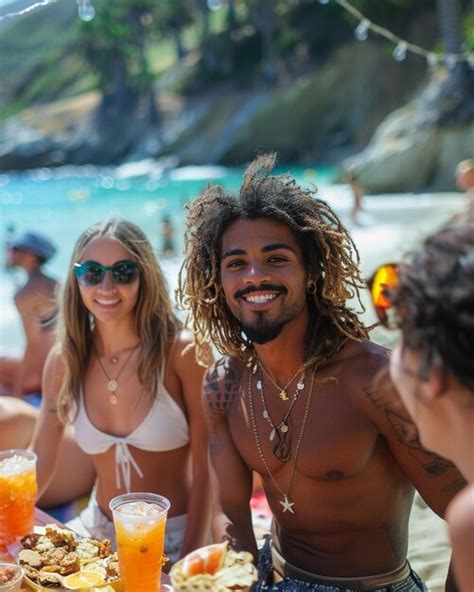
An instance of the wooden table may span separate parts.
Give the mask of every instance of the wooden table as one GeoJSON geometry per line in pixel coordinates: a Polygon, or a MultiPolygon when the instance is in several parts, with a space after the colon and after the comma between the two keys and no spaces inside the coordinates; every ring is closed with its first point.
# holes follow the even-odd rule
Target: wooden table
{"type": "MultiPolygon", "coordinates": [[[[61,526],[65,526],[54,518],[43,511],[37,508],[35,512],[35,524],[38,526],[44,526],[47,524],[55,523],[61,526]]],[[[166,574],[162,574],[161,583],[161,592],[173,592],[173,588],[170,584],[170,577],[166,574]]],[[[22,589],[22,592],[32,592],[28,586],[24,586],[22,589]]],[[[55,589],[51,589],[52,592],[55,589]]]]}

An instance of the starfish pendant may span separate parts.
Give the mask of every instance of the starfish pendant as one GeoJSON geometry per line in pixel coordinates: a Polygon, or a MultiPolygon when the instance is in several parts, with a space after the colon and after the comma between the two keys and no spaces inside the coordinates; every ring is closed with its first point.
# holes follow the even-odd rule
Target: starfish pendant
{"type": "Polygon", "coordinates": [[[293,506],[295,505],[294,502],[291,502],[286,494],[284,496],[284,500],[279,502],[283,507],[283,514],[287,511],[292,512],[290,513],[294,514],[293,506]]]}

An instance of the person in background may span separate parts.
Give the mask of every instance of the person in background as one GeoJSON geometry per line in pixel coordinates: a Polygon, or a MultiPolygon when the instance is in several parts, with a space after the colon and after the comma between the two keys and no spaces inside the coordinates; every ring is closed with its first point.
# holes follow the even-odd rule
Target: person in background
{"type": "Polygon", "coordinates": [[[54,340],[53,322],[56,309],[56,294],[58,282],[43,272],[43,266],[56,252],[55,246],[44,236],[36,232],[30,231],[15,235],[7,239],[6,268],[22,268],[27,274],[26,282],[17,291],[14,296],[15,305],[20,315],[26,340],[26,346],[22,357],[0,357],[0,382],[1,394],[25,397],[31,403],[39,405],[41,394],[41,382],[44,363],[54,340]]]}
{"type": "Polygon", "coordinates": [[[465,192],[468,199],[466,206],[452,218],[452,222],[465,222],[474,223],[474,159],[469,159],[460,162],[456,167],[455,176],[457,186],[465,192]]]}
{"type": "Polygon", "coordinates": [[[407,561],[408,523],[415,487],[441,517],[463,481],[452,463],[420,447],[415,427],[395,391],[378,389],[375,378],[388,364],[388,351],[368,341],[368,331],[347,303],[366,285],[360,276],[357,251],[349,235],[332,209],[289,175],[271,176],[276,155],[263,155],[249,165],[238,195],[228,193],[222,186],[209,186],[189,207],[185,240],[185,256],[178,293],[180,302],[191,310],[197,344],[211,340],[223,357],[209,368],[204,383],[204,402],[210,430],[211,459],[216,472],[221,507],[220,538],[229,540],[234,547],[250,551],[258,562],[260,579],[255,590],[281,592],[370,590],[400,592],[419,592],[427,589],[407,561]],[[259,553],[252,527],[250,505],[253,471],[260,474],[274,518],[269,539],[259,553]]]}
{"type": "Polygon", "coordinates": [[[353,204],[351,212],[351,219],[354,225],[359,225],[362,223],[362,200],[364,193],[364,189],[360,181],[359,176],[357,172],[354,168],[349,168],[346,174],[346,178],[349,185],[351,189],[353,198],[353,204]]]}
{"type": "MultiPolygon", "coordinates": [[[[395,272],[388,274],[382,271],[386,266],[379,268],[379,277],[383,276],[383,289],[385,293],[385,325],[389,319],[392,327],[400,328],[400,337],[390,360],[390,375],[410,415],[418,428],[421,444],[428,449],[454,462],[469,483],[449,504],[446,514],[452,546],[452,562],[458,589],[462,592],[472,592],[474,588],[473,546],[474,542],[474,363],[474,226],[466,224],[446,226],[428,238],[408,263],[390,266],[395,272]]],[[[372,283],[372,295],[380,294],[380,288],[372,283]]]]}
{"type": "Polygon", "coordinates": [[[67,424],[72,423],[78,444],[92,458],[97,476],[96,488],[87,508],[68,525],[81,535],[115,540],[109,501],[121,493],[141,491],[156,492],[168,498],[172,503],[167,522],[165,552],[172,562],[208,541],[210,529],[210,494],[206,427],[200,397],[204,369],[196,363],[192,336],[183,330],[173,311],[163,276],[149,240],[137,226],[125,220],[107,219],[88,228],[79,238],[74,248],[60,302],[58,338],[47,360],[43,380],[43,400],[31,448],[38,454],[38,480],[40,496],[47,487],[58,457],[57,452],[67,424]]]}
{"type": "MultiPolygon", "coordinates": [[[[50,508],[70,502],[89,494],[92,489],[95,478],[95,473],[91,459],[81,450],[75,441],[73,430],[69,427],[66,432],[60,447],[57,468],[49,486],[38,501],[38,505],[42,508],[50,508]]],[[[38,410],[21,399],[9,396],[0,396],[0,450],[15,448],[24,449],[29,446],[38,416],[38,410]]]]}
{"type": "Polygon", "coordinates": [[[161,250],[161,254],[166,257],[170,257],[175,255],[174,232],[174,228],[172,224],[170,216],[163,216],[160,229],[160,233],[162,241],[161,250]]]}

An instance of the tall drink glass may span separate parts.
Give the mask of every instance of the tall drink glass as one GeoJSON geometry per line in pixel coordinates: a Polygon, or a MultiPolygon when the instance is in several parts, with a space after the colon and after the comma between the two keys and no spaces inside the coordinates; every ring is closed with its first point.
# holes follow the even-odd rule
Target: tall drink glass
{"type": "Polygon", "coordinates": [[[117,544],[120,571],[124,592],[158,592],[160,588],[161,572],[163,561],[166,518],[171,503],[164,497],[156,494],[146,493],[131,493],[117,496],[111,500],[109,506],[112,511],[117,544]]]}
{"type": "Polygon", "coordinates": [[[8,545],[13,542],[17,537],[21,537],[33,531],[34,521],[34,513],[37,490],[36,473],[36,467],[37,455],[31,451],[18,449],[13,449],[0,452],[0,553],[5,553],[8,545]]]}

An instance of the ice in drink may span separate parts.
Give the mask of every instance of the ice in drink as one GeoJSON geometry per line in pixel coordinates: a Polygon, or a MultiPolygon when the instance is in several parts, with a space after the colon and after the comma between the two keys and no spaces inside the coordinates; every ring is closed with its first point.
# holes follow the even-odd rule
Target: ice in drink
{"type": "Polygon", "coordinates": [[[166,498],[155,494],[144,494],[135,493],[118,496],[109,503],[113,516],[119,561],[120,573],[124,592],[158,592],[160,588],[161,572],[163,561],[166,518],[170,503],[166,498]]]}
{"type": "Polygon", "coordinates": [[[34,521],[34,513],[37,490],[36,473],[36,456],[33,452],[26,450],[8,450],[0,452],[0,552],[5,552],[8,545],[14,541],[17,537],[21,537],[33,531],[34,521]]]}

